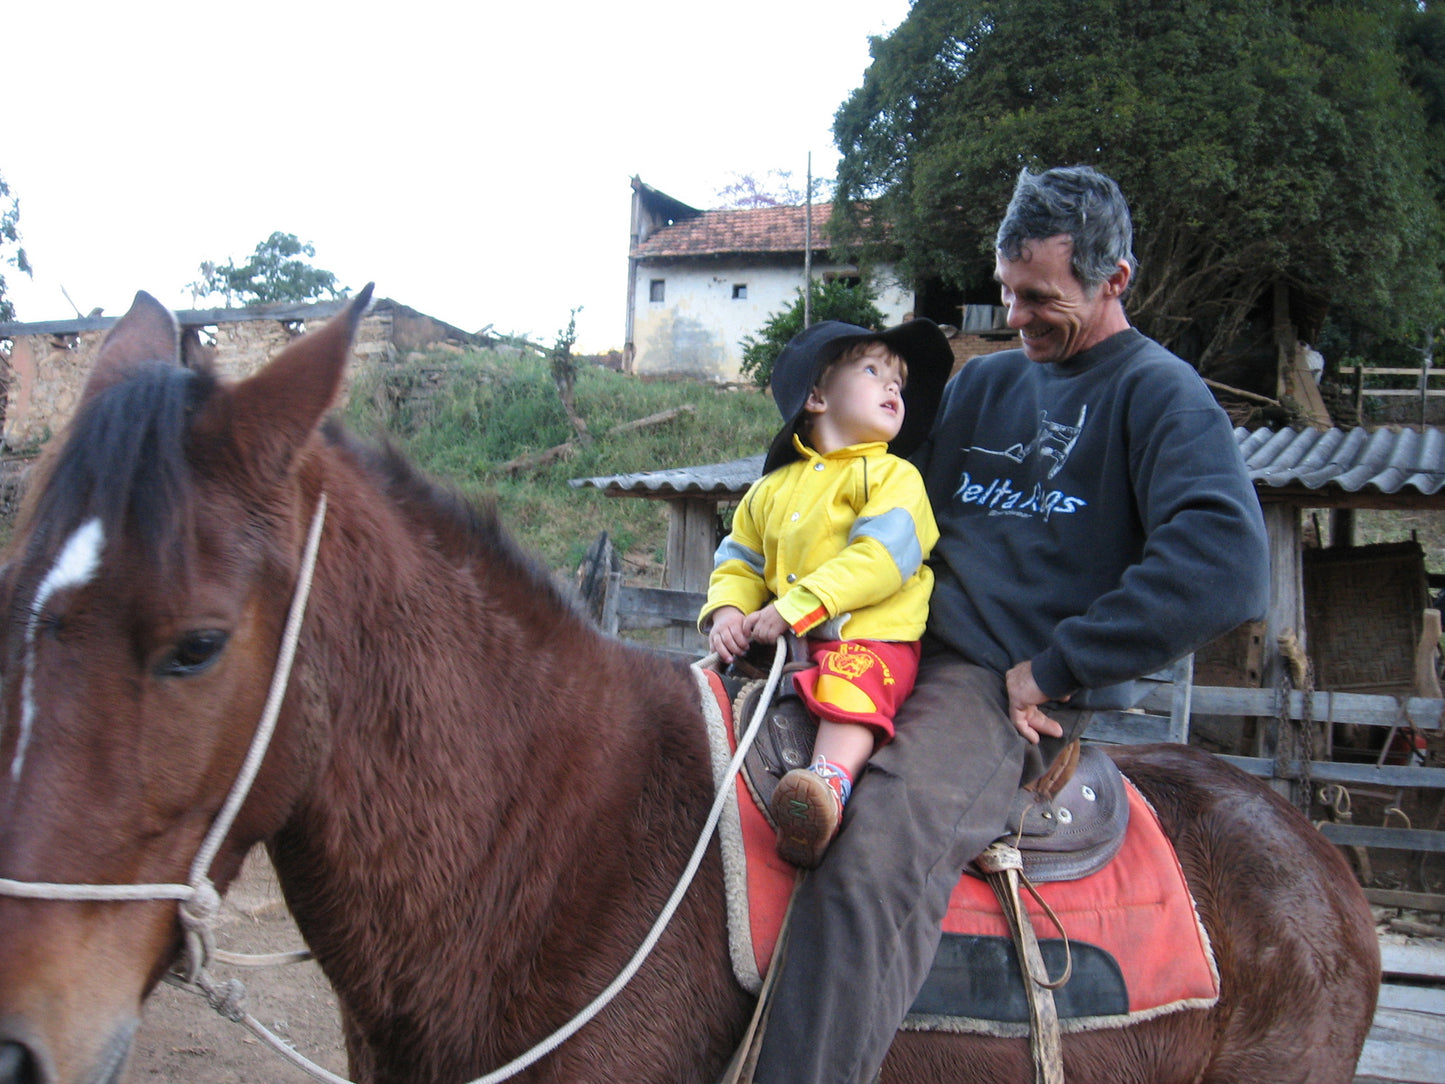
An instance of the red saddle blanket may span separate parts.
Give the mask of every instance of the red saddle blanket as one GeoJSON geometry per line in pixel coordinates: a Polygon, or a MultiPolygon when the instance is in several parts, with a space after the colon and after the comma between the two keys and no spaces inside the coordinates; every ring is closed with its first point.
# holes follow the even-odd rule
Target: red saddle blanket
{"type": "MultiPolygon", "coordinates": [[[[1209,944],[1173,849],[1147,800],[1129,783],[1130,816],[1127,837],[1117,857],[1099,872],[1078,880],[1036,886],[1059,920],[1073,958],[1073,978],[1054,995],[1064,1031],[1121,1025],[1180,1009],[1209,1007],[1219,999],[1219,981],[1209,944]]],[[[962,873],[949,904],[938,960],[905,1026],[974,1030],[997,1034],[1027,1034],[1028,1013],[1008,928],[992,889],[980,878],[962,873]]],[[[776,856],[773,832],[740,776],[725,781],[734,791],[719,827],[727,885],[733,966],[741,984],[755,993],[771,959],[797,871],[776,856]]],[[[717,782],[721,785],[734,748],[728,701],[717,673],[699,669],[717,782]]],[[[1064,941],[1038,902],[1023,894],[1050,975],[1062,974],[1065,958],[1064,941]]]]}

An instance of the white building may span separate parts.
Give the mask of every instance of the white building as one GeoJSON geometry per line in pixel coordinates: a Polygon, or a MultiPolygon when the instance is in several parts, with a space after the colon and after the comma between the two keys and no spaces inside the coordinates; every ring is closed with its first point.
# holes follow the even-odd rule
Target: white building
{"type": "MultiPolygon", "coordinates": [[[[678,374],[724,381],[739,381],[742,356],[741,339],[757,333],[772,315],[795,304],[804,283],[808,209],[804,207],[773,207],[703,211],[680,202],[633,177],[627,316],[624,356],[627,370],[641,374],[678,374]]],[[[915,295],[896,281],[891,264],[869,266],[877,304],[889,326],[906,320],[915,310],[915,295]]],[[[812,206],[812,274],[817,281],[860,277],[858,266],[829,261],[827,224],[832,204],[812,206]]]]}

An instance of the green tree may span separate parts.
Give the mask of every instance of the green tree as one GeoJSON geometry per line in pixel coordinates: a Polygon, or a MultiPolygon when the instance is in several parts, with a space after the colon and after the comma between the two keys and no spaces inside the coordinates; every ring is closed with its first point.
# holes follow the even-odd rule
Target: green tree
{"type": "Polygon", "coordinates": [[[333,298],[345,298],[350,288],[338,287],[336,277],[332,272],[313,267],[306,261],[316,254],[310,242],[302,242],[293,234],[277,231],[257,245],[250,259],[239,267],[230,259],[224,264],[205,262],[199,266],[200,278],[189,286],[195,298],[222,297],[228,307],[236,300],[242,304],[314,300],[326,294],[333,298]]]}
{"type": "MultiPolygon", "coordinates": [[[[797,299],[791,306],[771,315],[756,336],[746,336],[738,344],[744,349],[740,373],[760,388],[767,388],[774,362],[784,346],[804,328],[804,292],[800,286],[796,291],[797,299]]],[[[876,306],[876,292],[866,278],[856,284],[840,279],[811,283],[811,310],[814,323],[829,320],[838,320],[875,330],[883,330],[885,316],[876,306]]]]}
{"type": "MultiPolygon", "coordinates": [[[[21,236],[19,230],[19,199],[11,196],[10,190],[4,178],[0,175],[0,253],[4,253],[0,262],[28,275],[33,273],[25,251],[21,244],[21,236]]],[[[15,308],[8,296],[4,275],[0,273],[0,322],[10,321],[16,318],[15,308]]]]}
{"type": "Polygon", "coordinates": [[[1293,295],[1395,335],[1425,325],[1441,311],[1443,217],[1434,126],[1421,104],[1430,76],[1439,84],[1439,58],[1427,52],[1437,13],[1413,0],[973,0],[918,0],[893,34],[872,40],[873,64],[836,116],[834,132],[841,153],[832,234],[866,250],[884,237],[857,214],[857,201],[872,200],[872,223],[886,223],[903,252],[902,271],[915,283],[937,278],[982,300],[991,273],[993,232],[1020,169],[1084,162],[1118,179],[1134,210],[1140,271],[1129,304],[1134,323],[1204,366],[1230,346],[1275,283],[1289,286],[1293,295]]]}

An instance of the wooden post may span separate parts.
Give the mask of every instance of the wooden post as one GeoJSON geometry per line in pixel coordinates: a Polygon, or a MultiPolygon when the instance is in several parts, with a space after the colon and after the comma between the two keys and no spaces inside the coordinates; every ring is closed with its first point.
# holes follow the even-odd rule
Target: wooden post
{"type": "MultiPolygon", "coordinates": [[[[1271,501],[1262,505],[1268,535],[1271,575],[1270,602],[1266,615],[1262,662],[1264,688],[1277,688],[1282,677],[1282,669],[1288,664],[1279,651],[1279,635],[1290,630],[1306,650],[1301,549],[1301,517],[1299,509],[1288,503],[1271,501]]],[[[1273,758],[1277,753],[1278,735],[1272,720],[1257,720],[1255,736],[1255,755],[1273,758]]],[[[1289,787],[1288,781],[1276,781],[1274,786],[1287,796],[1289,787]]]]}
{"type": "MultiPolygon", "coordinates": [[[[669,522],[664,587],[673,590],[706,592],[713,565],[713,556],[717,546],[715,501],[692,497],[681,497],[669,500],[669,522]]],[[[667,631],[667,646],[680,650],[704,650],[707,642],[694,630],[676,626],[667,631]]]]}
{"type": "Polygon", "coordinates": [[[1194,667],[1194,656],[1192,653],[1175,663],[1171,670],[1171,679],[1173,683],[1168,741],[1179,744],[1188,744],[1192,706],[1192,694],[1194,667]]]}
{"type": "Polygon", "coordinates": [[[1428,608],[1423,611],[1421,636],[1417,644],[1414,662],[1414,695],[1419,697],[1438,698],[1442,695],[1437,668],[1437,655],[1442,631],[1440,610],[1428,608]]]}

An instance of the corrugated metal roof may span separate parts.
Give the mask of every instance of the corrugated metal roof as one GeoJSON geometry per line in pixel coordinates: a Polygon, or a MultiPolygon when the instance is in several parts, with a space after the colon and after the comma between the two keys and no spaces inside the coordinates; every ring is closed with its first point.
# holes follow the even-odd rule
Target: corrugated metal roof
{"type": "MultiPolygon", "coordinates": [[[[1275,488],[1298,486],[1315,491],[1333,487],[1354,493],[1369,487],[1388,495],[1411,489],[1428,496],[1437,494],[1445,483],[1445,429],[1282,429],[1235,429],[1235,435],[1253,482],[1275,488]]],[[[739,497],[760,474],[764,456],[758,455],[726,463],[571,480],[572,486],[597,488],[612,494],[663,497],[688,494],[739,497]]]]}
{"type": "Polygon", "coordinates": [[[1408,428],[1301,430],[1237,429],[1235,432],[1253,482],[1279,488],[1297,484],[1313,491],[1333,486],[1352,493],[1371,487],[1386,495],[1411,488],[1424,495],[1435,495],[1445,483],[1445,430],[1430,428],[1419,430],[1408,428]]]}
{"type": "Polygon", "coordinates": [[[681,494],[739,496],[760,476],[765,456],[761,454],[718,464],[577,479],[570,480],[571,486],[597,488],[614,495],[628,494],[663,497],[681,494]]]}

